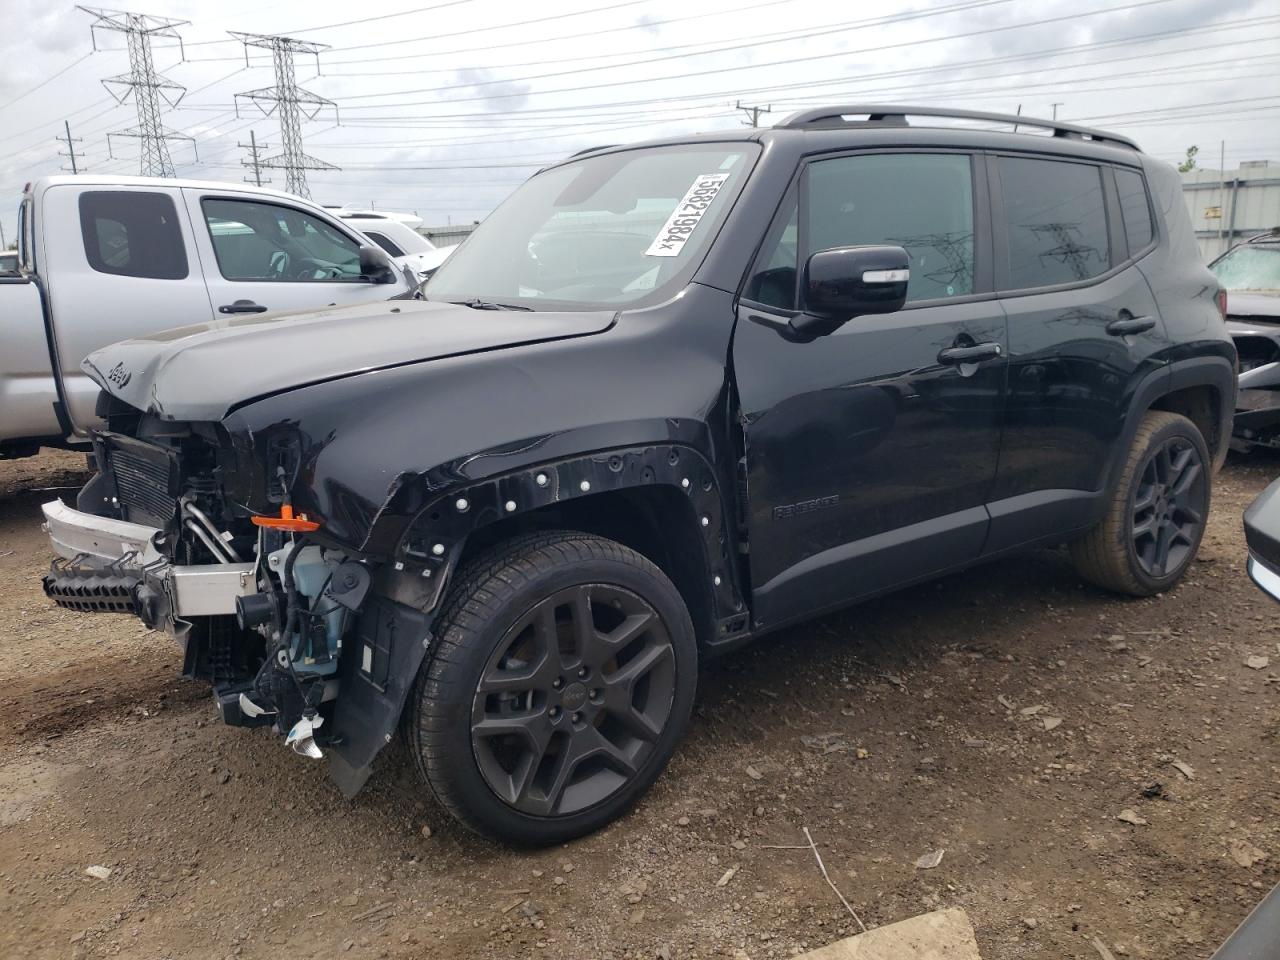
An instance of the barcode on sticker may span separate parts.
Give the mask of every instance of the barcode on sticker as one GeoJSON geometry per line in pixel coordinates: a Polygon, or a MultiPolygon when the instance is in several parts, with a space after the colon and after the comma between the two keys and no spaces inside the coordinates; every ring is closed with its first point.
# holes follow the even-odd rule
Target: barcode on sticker
{"type": "Polygon", "coordinates": [[[670,257],[678,256],[701,221],[720,190],[729,177],[729,173],[700,174],[677,205],[651,245],[645,252],[645,256],[670,257]]]}

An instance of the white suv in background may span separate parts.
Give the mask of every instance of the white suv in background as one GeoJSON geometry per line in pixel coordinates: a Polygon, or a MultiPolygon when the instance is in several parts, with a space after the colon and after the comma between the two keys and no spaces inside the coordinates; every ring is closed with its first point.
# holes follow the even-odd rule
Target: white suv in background
{"type": "Polygon", "coordinates": [[[421,282],[426,280],[451,253],[452,247],[438,248],[414,229],[422,224],[422,220],[414,215],[367,210],[356,210],[343,208],[332,211],[342,221],[360,231],[392,257],[395,262],[411,269],[421,282]]]}

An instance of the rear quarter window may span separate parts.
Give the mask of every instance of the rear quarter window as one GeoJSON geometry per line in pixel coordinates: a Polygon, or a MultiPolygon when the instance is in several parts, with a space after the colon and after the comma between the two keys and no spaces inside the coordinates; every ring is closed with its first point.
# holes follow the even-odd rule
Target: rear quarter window
{"type": "Polygon", "coordinates": [[[171,197],[164,194],[133,191],[85,191],[79,198],[80,225],[86,258],[92,269],[103,274],[152,279],[185,279],[189,273],[187,257],[175,206],[171,197]]]}
{"type": "Polygon", "coordinates": [[[1124,226],[1127,239],[1129,256],[1133,256],[1143,251],[1151,244],[1154,234],[1150,206],[1144,178],[1135,171],[1118,168],[1114,171],[1124,226]]]}

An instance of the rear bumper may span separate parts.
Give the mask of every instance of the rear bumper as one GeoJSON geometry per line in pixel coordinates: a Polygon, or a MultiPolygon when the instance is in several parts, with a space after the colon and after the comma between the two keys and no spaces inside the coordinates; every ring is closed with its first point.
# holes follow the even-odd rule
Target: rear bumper
{"type": "Polygon", "coordinates": [[[189,628],[188,618],[235,614],[237,597],[256,592],[255,563],[233,563],[183,566],[171,564],[160,551],[165,533],[158,528],[82,513],[57,500],[43,504],[44,526],[58,560],[44,579],[45,593],[61,606],[83,611],[104,612],[132,612],[154,629],[163,629],[181,639],[189,628]]]}

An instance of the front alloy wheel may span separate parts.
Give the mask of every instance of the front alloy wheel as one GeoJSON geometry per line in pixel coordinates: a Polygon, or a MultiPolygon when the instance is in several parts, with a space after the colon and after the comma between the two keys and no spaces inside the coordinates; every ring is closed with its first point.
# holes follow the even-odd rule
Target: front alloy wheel
{"type": "Polygon", "coordinates": [[[467,826],[490,837],[523,844],[554,844],[593,831],[620,815],[660,775],[688,724],[696,685],[697,653],[692,623],[679,591],[652,562],[619,543],[586,534],[564,531],[521,536],[472,562],[459,572],[442,606],[432,647],[406,711],[406,729],[421,773],[440,803],[467,826]]]}
{"type": "Polygon", "coordinates": [[[676,683],[675,656],[668,631],[652,605],[634,593],[612,585],[593,583],[572,586],[536,603],[504,634],[478,683],[472,709],[471,741],[484,781],[505,803],[534,816],[571,815],[602,802],[626,786],[651,756],[672,710],[676,683]]]}

